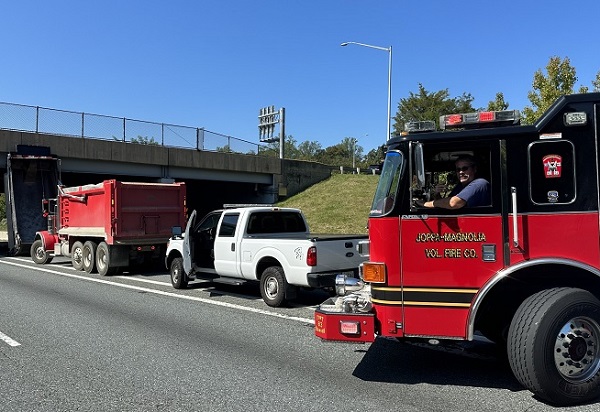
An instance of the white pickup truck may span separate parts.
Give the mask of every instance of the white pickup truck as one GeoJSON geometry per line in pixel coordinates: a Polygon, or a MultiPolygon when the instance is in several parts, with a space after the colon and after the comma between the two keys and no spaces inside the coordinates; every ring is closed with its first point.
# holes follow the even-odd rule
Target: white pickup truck
{"type": "Polygon", "coordinates": [[[298,287],[333,289],[336,275],[343,273],[358,278],[358,266],[366,259],[359,255],[356,248],[359,241],[368,239],[368,235],[314,235],[309,232],[307,221],[300,209],[265,206],[252,206],[219,209],[209,213],[198,221],[195,209],[191,214],[184,233],[176,229],[167,246],[165,264],[170,273],[172,285],[177,289],[186,288],[189,281],[195,279],[205,279],[228,284],[240,284],[250,281],[259,282],[261,295],[268,306],[278,307],[295,298],[298,287]]]}

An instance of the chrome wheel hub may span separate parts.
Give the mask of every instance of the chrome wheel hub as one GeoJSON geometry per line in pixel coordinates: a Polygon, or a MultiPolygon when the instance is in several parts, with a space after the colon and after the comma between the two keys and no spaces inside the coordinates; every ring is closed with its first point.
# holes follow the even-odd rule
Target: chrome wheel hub
{"type": "Polygon", "coordinates": [[[576,317],[567,322],[561,329],[556,339],[554,346],[554,358],[556,367],[558,371],[567,381],[574,382],[582,382],[594,376],[600,368],[600,354],[598,351],[598,347],[600,336],[600,325],[595,321],[586,317],[576,317]]]}

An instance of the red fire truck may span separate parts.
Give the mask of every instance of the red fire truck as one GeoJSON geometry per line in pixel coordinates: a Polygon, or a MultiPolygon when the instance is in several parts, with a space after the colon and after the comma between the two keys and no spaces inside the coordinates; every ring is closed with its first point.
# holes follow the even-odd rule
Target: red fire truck
{"type": "Polygon", "coordinates": [[[513,373],[521,384],[551,404],[568,405],[590,401],[600,396],[600,140],[600,93],[562,96],[532,125],[520,125],[518,111],[466,113],[440,117],[440,131],[431,131],[422,123],[408,123],[409,128],[416,131],[390,139],[369,218],[369,240],[362,245],[362,253],[369,257],[360,267],[361,280],[336,278],[338,296],[323,303],[315,312],[315,334],[324,340],[371,342],[377,337],[423,339],[428,342],[471,341],[482,335],[505,349],[513,373]],[[449,191],[456,182],[455,160],[466,153],[476,159],[478,176],[488,180],[491,194],[488,204],[451,210],[423,206],[434,197],[434,188],[445,185],[449,191]]]}

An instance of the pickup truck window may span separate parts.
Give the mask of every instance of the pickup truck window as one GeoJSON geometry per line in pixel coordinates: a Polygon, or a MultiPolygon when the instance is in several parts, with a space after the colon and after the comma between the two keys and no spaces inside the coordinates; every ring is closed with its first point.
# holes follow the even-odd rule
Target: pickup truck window
{"type": "Polygon", "coordinates": [[[221,225],[219,231],[219,237],[232,237],[235,235],[235,231],[239,217],[239,213],[235,213],[231,214],[224,214],[221,225]]]}
{"type": "Polygon", "coordinates": [[[293,232],[305,233],[307,229],[303,218],[300,213],[294,212],[286,212],[278,211],[276,212],[266,211],[264,212],[256,212],[251,215],[248,221],[247,234],[285,233],[293,232]]]}
{"type": "Polygon", "coordinates": [[[200,233],[204,231],[207,231],[211,229],[216,230],[216,228],[222,212],[218,212],[209,214],[199,223],[195,230],[196,233],[200,233]]]}

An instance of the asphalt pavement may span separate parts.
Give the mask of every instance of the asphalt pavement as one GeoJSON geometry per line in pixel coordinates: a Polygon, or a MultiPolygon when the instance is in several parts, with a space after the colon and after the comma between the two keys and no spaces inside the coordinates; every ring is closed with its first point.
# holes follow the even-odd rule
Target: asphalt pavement
{"type": "MultiPolygon", "coordinates": [[[[185,290],[173,290],[166,269],[133,270],[120,276],[106,277],[74,270],[66,258],[55,258],[51,264],[37,265],[25,256],[0,256],[0,351],[0,411],[249,411],[277,411],[380,412],[384,410],[441,412],[471,410],[482,412],[545,412],[558,410],[537,399],[520,386],[504,362],[492,352],[478,351],[468,345],[438,347],[380,338],[370,345],[323,342],[314,336],[314,308],[325,296],[315,291],[305,291],[290,308],[270,308],[264,304],[256,287],[214,285],[209,282],[194,282],[185,290]]],[[[563,411],[598,412],[598,403],[559,410],[563,411]]]]}

